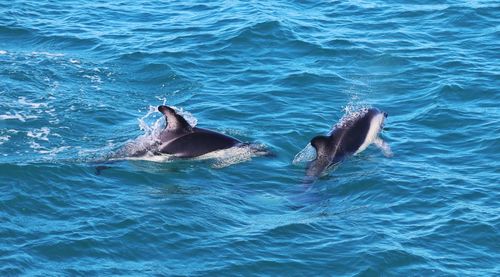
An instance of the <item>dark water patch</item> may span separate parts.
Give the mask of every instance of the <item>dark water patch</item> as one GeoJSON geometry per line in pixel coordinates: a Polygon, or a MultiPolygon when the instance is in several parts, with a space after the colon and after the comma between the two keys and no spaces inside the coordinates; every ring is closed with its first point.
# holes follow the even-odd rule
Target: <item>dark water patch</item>
{"type": "Polygon", "coordinates": [[[18,37],[25,38],[33,34],[34,30],[28,28],[16,26],[17,25],[12,25],[8,26],[0,26],[0,35],[4,37],[5,39],[10,38],[16,38],[18,37]]]}

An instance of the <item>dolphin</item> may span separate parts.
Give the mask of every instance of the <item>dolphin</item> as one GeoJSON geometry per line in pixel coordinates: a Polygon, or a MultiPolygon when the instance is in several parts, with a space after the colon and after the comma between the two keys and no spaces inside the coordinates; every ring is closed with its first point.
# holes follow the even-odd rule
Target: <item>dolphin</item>
{"type": "Polygon", "coordinates": [[[165,127],[158,136],[159,141],[157,147],[157,151],[161,153],[173,155],[180,158],[191,158],[200,156],[214,151],[226,149],[237,146],[241,146],[246,145],[237,139],[211,130],[193,127],[180,115],[172,108],[164,105],[158,106],[158,111],[164,115],[167,123],[165,127]]]}
{"type": "Polygon", "coordinates": [[[326,136],[317,136],[312,139],[310,143],[314,148],[316,152],[316,158],[310,162],[307,168],[305,181],[308,183],[312,182],[322,174],[327,169],[341,162],[350,156],[360,153],[373,143],[383,150],[385,155],[390,156],[390,148],[378,135],[382,129],[387,114],[376,108],[367,108],[347,117],[335,126],[331,132],[326,136]]]}

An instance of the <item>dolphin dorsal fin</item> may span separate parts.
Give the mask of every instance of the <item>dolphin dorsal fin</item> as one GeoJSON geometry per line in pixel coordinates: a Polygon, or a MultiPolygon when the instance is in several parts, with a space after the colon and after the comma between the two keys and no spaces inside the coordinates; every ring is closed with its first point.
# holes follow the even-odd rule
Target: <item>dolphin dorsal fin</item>
{"type": "Polygon", "coordinates": [[[164,105],[162,105],[158,107],[158,111],[160,112],[165,116],[166,120],[166,126],[165,128],[170,131],[176,131],[191,132],[192,130],[192,126],[180,115],[172,108],[164,105]]]}
{"type": "Polygon", "coordinates": [[[317,136],[313,138],[310,143],[314,147],[316,151],[317,157],[322,156],[327,156],[327,150],[329,143],[329,137],[325,136],[317,136]]]}

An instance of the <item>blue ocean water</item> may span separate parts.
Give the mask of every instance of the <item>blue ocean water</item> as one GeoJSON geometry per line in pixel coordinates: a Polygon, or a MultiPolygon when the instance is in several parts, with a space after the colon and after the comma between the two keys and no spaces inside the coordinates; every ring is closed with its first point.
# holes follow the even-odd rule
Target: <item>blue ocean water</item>
{"type": "Polygon", "coordinates": [[[495,276],[500,275],[500,43],[500,5],[499,1],[220,1],[91,1],[5,0],[0,2],[0,259],[0,276],[26,275],[290,275],[495,276]],[[211,128],[249,142],[259,143],[275,153],[276,157],[250,157],[237,153],[230,161],[196,160],[165,162],[150,160],[126,160],[113,162],[108,169],[96,176],[95,162],[145,134],[162,119],[159,113],[150,112],[164,102],[189,112],[200,127],[211,128]],[[395,155],[389,159],[373,146],[347,161],[307,189],[308,203],[294,203],[304,191],[305,164],[293,164],[293,158],[314,136],[326,133],[350,108],[373,105],[389,113],[382,136],[395,155]]]}

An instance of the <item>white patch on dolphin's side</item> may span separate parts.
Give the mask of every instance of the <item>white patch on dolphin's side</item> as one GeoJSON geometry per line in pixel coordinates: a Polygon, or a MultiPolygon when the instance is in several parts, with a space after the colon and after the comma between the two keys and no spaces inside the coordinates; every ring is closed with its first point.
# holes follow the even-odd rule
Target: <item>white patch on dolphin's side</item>
{"type": "Polygon", "coordinates": [[[383,113],[379,113],[372,118],[368,132],[363,143],[362,144],[354,154],[355,155],[363,151],[372,143],[378,138],[378,135],[381,129],[385,117],[383,113]]]}
{"type": "MultiPolygon", "coordinates": [[[[197,157],[181,160],[201,161],[212,160],[211,166],[214,168],[224,168],[236,164],[248,161],[255,157],[262,156],[268,154],[262,146],[252,147],[252,145],[245,145],[241,146],[237,146],[226,149],[215,151],[197,157]]],[[[166,154],[156,154],[148,153],[138,157],[129,157],[110,159],[111,160],[119,160],[123,159],[128,160],[139,160],[160,163],[167,163],[177,161],[180,159],[174,155],[166,154]]]]}
{"type": "Polygon", "coordinates": [[[115,158],[109,159],[112,160],[134,160],[147,161],[159,163],[166,163],[171,162],[177,159],[174,155],[164,154],[163,154],[156,155],[149,153],[142,156],[134,157],[115,158]]]}

